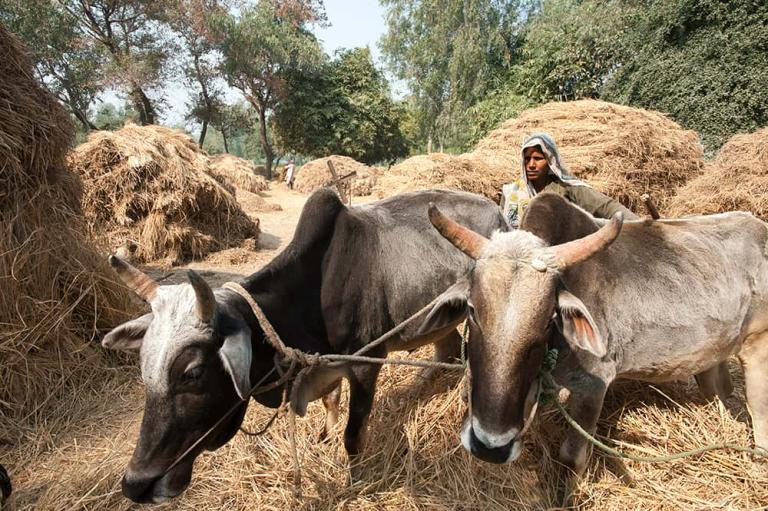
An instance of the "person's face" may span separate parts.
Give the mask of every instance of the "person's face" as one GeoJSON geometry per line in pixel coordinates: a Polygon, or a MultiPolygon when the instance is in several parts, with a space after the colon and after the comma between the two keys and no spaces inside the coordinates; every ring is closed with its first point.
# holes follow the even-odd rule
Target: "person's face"
{"type": "Polygon", "coordinates": [[[524,162],[527,179],[532,183],[544,178],[548,173],[548,165],[546,157],[537,145],[535,146],[524,149],[524,162]]]}

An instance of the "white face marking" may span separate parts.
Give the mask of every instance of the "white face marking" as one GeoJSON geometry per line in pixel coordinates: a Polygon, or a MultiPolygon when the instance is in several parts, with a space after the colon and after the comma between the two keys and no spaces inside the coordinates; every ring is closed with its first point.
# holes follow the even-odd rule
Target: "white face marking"
{"type": "Polygon", "coordinates": [[[194,340],[200,338],[201,331],[195,308],[197,301],[194,290],[189,283],[170,286],[159,286],[156,297],[150,303],[154,317],[144,337],[140,355],[142,377],[148,389],[158,392],[165,392],[168,388],[169,365],[174,359],[179,350],[194,340]]]}
{"type": "MultiPolygon", "coordinates": [[[[460,436],[462,445],[467,451],[471,453],[471,430],[475,430],[475,436],[484,443],[486,443],[477,432],[473,424],[477,421],[474,418],[465,420],[461,430],[460,436]]],[[[521,439],[513,442],[505,463],[510,463],[518,459],[522,452],[523,443],[521,439]]],[[[495,442],[501,442],[505,437],[510,438],[505,442],[495,447],[505,445],[517,435],[518,431],[515,427],[511,431],[496,437],[495,442]],[[509,436],[512,432],[513,434],[509,436]]],[[[481,433],[489,440],[493,441],[495,440],[487,438],[487,433],[481,433]]],[[[485,445],[491,447],[490,443],[485,445]]]]}
{"type": "Polygon", "coordinates": [[[488,432],[484,429],[477,418],[473,416],[471,421],[473,430],[476,438],[483,444],[489,448],[498,448],[506,445],[515,438],[519,431],[519,428],[512,428],[506,432],[502,433],[494,433],[488,432]]]}

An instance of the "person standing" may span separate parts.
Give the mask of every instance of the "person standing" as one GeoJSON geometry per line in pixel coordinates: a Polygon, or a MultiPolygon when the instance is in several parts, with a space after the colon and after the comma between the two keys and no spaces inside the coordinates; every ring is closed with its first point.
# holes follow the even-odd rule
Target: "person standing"
{"type": "Polygon", "coordinates": [[[513,228],[518,228],[526,207],[532,198],[543,192],[550,192],[560,195],[598,218],[611,218],[615,212],[622,211],[625,220],[634,220],[640,218],[617,201],[599,192],[584,182],[569,173],[560,156],[556,143],[552,137],[543,133],[533,133],[524,140],[521,150],[521,168],[520,177],[512,183],[502,186],[501,205],[505,217],[513,228]]]}
{"type": "Polygon", "coordinates": [[[289,189],[293,189],[293,184],[295,180],[295,162],[291,158],[286,166],[285,183],[288,185],[289,189]]]}

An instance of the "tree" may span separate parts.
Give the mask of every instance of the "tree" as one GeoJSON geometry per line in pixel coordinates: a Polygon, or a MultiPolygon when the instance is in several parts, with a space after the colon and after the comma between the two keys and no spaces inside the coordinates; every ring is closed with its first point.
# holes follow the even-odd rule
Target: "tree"
{"type": "Polygon", "coordinates": [[[219,8],[217,0],[175,0],[168,4],[168,17],[171,26],[179,36],[186,54],[181,66],[187,82],[191,87],[196,87],[198,91],[189,107],[188,119],[193,119],[201,123],[201,128],[198,143],[202,148],[208,127],[221,112],[224,107],[221,87],[217,84],[219,59],[205,20],[206,15],[219,8]]]}
{"type": "Polygon", "coordinates": [[[468,108],[497,86],[499,76],[503,76],[512,64],[520,42],[519,34],[522,23],[538,4],[535,0],[437,0],[430,1],[410,0],[381,0],[387,11],[386,15],[388,30],[380,43],[390,68],[397,77],[407,82],[420,115],[422,132],[430,140],[434,137],[450,144],[455,136],[456,120],[468,108]]]}
{"type": "Polygon", "coordinates": [[[275,131],[282,147],[293,152],[322,156],[334,154],[349,156],[365,163],[371,164],[404,156],[407,152],[406,142],[400,127],[405,111],[392,101],[387,83],[382,74],[374,66],[370,52],[366,47],[339,52],[335,60],[315,69],[294,72],[288,75],[287,86],[291,93],[278,107],[274,117],[275,131]]]}
{"type": "Polygon", "coordinates": [[[264,152],[267,177],[271,178],[272,165],[275,155],[268,132],[268,119],[275,107],[290,94],[284,81],[287,73],[317,65],[322,61],[322,52],[316,39],[308,30],[311,25],[325,19],[321,3],[308,0],[259,0],[256,4],[243,7],[238,16],[220,12],[211,18],[211,22],[219,41],[218,46],[224,58],[223,69],[229,83],[241,91],[254,109],[258,117],[260,143],[264,152]]]}
{"type": "Polygon", "coordinates": [[[161,82],[164,77],[165,62],[171,45],[162,28],[166,18],[165,3],[152,0],[60,0],[55,4],[76,21],[80,35],[97,43],[109,59],[109,65],[102,69],[113,84],[126,89],[134,108],[138,112],[140,124],[152,124],[156,122],[156,105],[146,92],[161,82]]]}
{"type": "Polygon", "coordinates": [[[768,123],[768,3],[749,0],[722,2],[715,0],[645,0],[633,16],[626,35],[621,40],[622,64],[610,78],[603,89],[603,97],[610,100],[666,112],[685,127],[697,130],[710,151],[716,150],[733,133],[751,131],[768,123]]]}
{"type": "Polygon", "coordinates": [[[525,28],[521,62],[511,71],[518,92],[535,101],[568,100],[599,97],[602,88],[608,78],[621,64],[620,46],[622,34],[626,31],[633,8],[630,2],[618,0],[547,0],[540,11],[525,28]]]}
{"type": "Polygon", "coordinates": [[[48,88],[72,113],[81,124],[86,132],[96,128],[89,118],[89,110],[98,94],[103,90],[104,84],[100,77],[105,61],[104,55],[94,43],[79,32],[76,19],[60,9],[50,0],[0,0],[0,18],[7,28],[19,36],[34,53],[36,68],[41,80],[48,88]]]}

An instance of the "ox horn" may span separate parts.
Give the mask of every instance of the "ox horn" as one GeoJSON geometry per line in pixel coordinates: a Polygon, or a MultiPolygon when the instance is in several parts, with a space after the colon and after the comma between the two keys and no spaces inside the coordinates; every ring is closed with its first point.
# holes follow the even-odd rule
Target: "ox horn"
{"type": "Polygon", "coordinates": [[[197,303],[196,310],[198,318],[203,322],[211,322],[215,313],[216,303],[213,291],[203,278],[199,274],[193,270],[188,270],[187,275],[196,295],[197,303]]]}
{"type": "Polygon", "coordinates": [[[609,222],[597,231],[582,238],[551,247],[548,251],[554,258],[559,270],[564,270],[570,266],[574,265],[583,261],[610,245],[618,236],[621,230],[623,223],[623,213],[617,212],[613,216],[609,222]]]}
{"type": "Polygon", "coordinates": [[[436,207],[434,203],[430,203],[428,212],[430,221],[433,225],[440,233],[444,237],[464,253],[476,260],[480,257],[481,252],[489,240],[481,235],[447,217],[436,207]]]}
{"type": "Polygon", "coordinates": [[[108,261],[110,265],[129,289],[133,291],[145,301],[150,302],[156,295],[158,285],[153,279],[118,256],[110,255],[108,261]]]}

